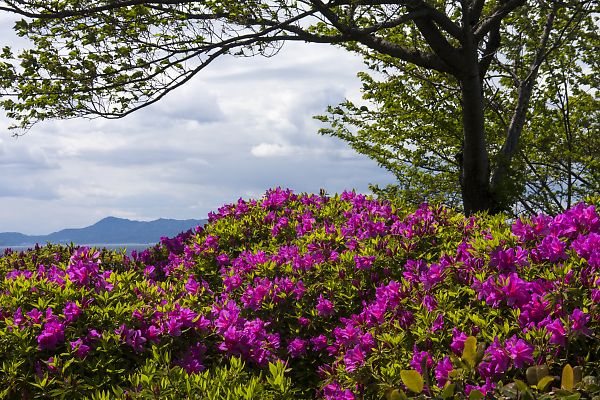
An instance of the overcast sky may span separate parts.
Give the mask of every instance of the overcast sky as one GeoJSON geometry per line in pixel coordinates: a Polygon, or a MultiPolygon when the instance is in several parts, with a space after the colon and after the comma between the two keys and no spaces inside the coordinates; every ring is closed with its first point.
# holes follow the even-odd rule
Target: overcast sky
{"type": "MultiPolygon", "coordinates": [[[[367,192],[369,183],[385,184],[393,182],[393,177],[371,160],[357,154],[342,141],[316,134],[321,123],[311,118],[347,98],[360,99],[360,83],[355,73],[364,68],[360,58],[328,45],[287,43],[279,54],[272,58],[222,58],[203,71],[193,80],[158,103],[120,120],[89,120],[51,121],[38,124],[22,137],[14,138],[7,128],[11,122],[0,112],[0,232],[16,231],[28,234],[44,234],[65,228],[88,226],[108,215],[139,220],[162,218],[205,218],[208,212],[240,198],[256,198],[272,187],[281,186],[300,192],[318,192],[322,187],[331,194],[349,189],[367,192]]],[[[0,45],[10,44],[10,23],[6,16],[0,16],[0,45]]]]}

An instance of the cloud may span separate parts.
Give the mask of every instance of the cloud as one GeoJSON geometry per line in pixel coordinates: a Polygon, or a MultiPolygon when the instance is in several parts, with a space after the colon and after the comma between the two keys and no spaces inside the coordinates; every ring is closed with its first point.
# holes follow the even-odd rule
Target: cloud
{"type": "Polygon", "coordinates": [[[262,143],[258,145],[251,148],[251,154],[256,157],[262,157],[266,158],[271,157],[277,157],[288,156],[292,155],[296,152],[298,152],[298,148],[291,146],[269,143],[262,143]]]}
{"type": "MultiPolygon", "coordinates": [[[[5,128],[11,122],[0,116],[0,232],[47,233],[68,227],[87,226],[109,215],[145,220],[159,218],[202,218],[222,205],[244,198],[261,196],[270,186],[290,187],[297,192],[318,192],[322,187],[331,193],[353,188],[365,192],[369,183],[387,184],[394,178],[371,160],[356,153],[340,140],[317,134],[321,123],[313,119],[314,114],[324,113],[327,106],[339,103],[345,98],[358,99],[360,91],[360,82],[355,75],[363,67],[360,58],[340,49],[328,46],[286,43],[280,53],[272,58],[221,58],[202,71],[187,84],[169,94],[161,101],[119,120],[83,119],[44,122],[35,126],[24,136],[14,140],[5,128]]],[[[7,44],[11,40],[5,36],[0,44],[7,44]]]]}

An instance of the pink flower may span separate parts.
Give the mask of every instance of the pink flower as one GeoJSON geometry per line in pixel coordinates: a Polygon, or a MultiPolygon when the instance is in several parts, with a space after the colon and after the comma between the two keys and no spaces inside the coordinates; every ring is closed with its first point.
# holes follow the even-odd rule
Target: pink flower
{"type": "Polygon", "coordinates": [[[65,327],[64,324],[53,320],[46,323],[41,333],[37,338],[38,345],[40,350],[44,350],[47,349],[51,350],[56,348],[58,344],[64,341],[64,331],[65,327]]]}
{"type": "Polygon", "coordinates": [[[323,395],[325,400],[355,400],[355,397],[352,392],[348,389],[343,389],[336,381],[327,385],[323,389],[323,395]]]}
{"type": "Polygon", "coordinates": [[[560,319],[557,319],[546,325],[546,330],[551,334],[550,343],[557,344],[561,346],[565,346],[566,342],[566,334],[565,329],[560,319]]]}
{"type": "Polygon", "coordinates": [[[63,311],[65,318],[65,323],[70,323],[76,320],[80,316],[82,312],[81,309],[75,302],[71,301],[67,301],[65,307],[63,311]]]}
{"type": "Polygon", "coordinates": [[[453,328],[453,335],[452,342],[450,346],[451,349],[456,355],[461,356],[463,352],[464,348],[464,344],[468,336],[467,334],[461,331],[456,328],[453,328]]]}
{"type": "Polygon", "coordinates": [[[423,374],[423,363],[424,361],[428,370],[432,369],[434,362],[429,352],[425,351],[419,351],[415,344],[413,351],[414,351],[413,357],[409,365],[415,370],[422,374],[423,374]]]}
{"type": "Polygon", "coordinates": [[[510,339],[506,341],[505,345],[510,357],[513,361],[516,368],[523,368],[527,364],[534,364],[533,355],[534,347],[522,339],[517,339],[516,335],[513,335],[510,339]]]}
{"type": "Polygon", "coordinates": [[[300,338],[294,338],[289,344],[287,348],[287,349],[289,353],[292,358],[297,358],[306,354],[308,345],[308,341],[300,338]]]}
{"type": "Polygon", "coordinates": [[[450,358],[446,356],[436,365],[435,370],[435,377],[438,383],[438,387],[443,387],[448,380],[449,373],[454,369],[452,364],[450,358]]]}
{"type": "Polygon", "coordinates": [[[83,340],[80,337],[78,340],[72,341],[69,342],[72,350],[75,350],[76,357],[81,359],[85,358],[91,349],[88,345],[84,344],[83,340]]]}
{"type": "Polygon", "coordinates": [[[354,347],[354,348],[347,350],[345,355],[344,360],[346,367],[346,372],[351,372],[364,364],[365,360],[365,353],[359,344],[354,347]]]}
{"type": "Polygon", "coordinates": [[[510,360],[506,350],[501,346],[497,336],[491,345],[486,349],[483,361],[479,364],[477,369],[481,377],[488,378],[494,378],[499,376],[502,374],[508,369],[510,360]]]}
{"type": "Polygon", "coordinates": [[[334,312],[334,308],[333,304],[330,300],[326,299],[322,294],[319,296],[316,308],[318,312],[319,315],[324,316],[329,316],[333,314],[334,312]]]}

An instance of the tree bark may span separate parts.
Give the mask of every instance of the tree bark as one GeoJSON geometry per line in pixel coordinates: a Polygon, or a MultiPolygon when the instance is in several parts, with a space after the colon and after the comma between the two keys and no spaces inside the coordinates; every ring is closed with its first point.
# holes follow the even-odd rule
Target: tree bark
{"type": "Polygon", "coordinates": [[[461,187],[464,211],[467,216],[479,211],[497,212],[496,207],[496,202],[491,191],[489,179],[490,175],[489,160],[486,147],[484,121],[483,99],[482,86],[478,71],[477,61],[470,63],[469,72],[460,79],[462,100],[463,142],[462,156],[461,187]]]}

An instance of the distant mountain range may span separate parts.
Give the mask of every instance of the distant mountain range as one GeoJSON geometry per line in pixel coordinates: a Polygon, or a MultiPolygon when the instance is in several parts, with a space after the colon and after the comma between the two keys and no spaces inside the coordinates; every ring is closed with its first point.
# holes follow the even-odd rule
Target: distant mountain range
{"type": "Polygon", "coordinates": [[[153,244],[158,242],[162,236],[172,237],[197,226],[202,226],[208,221],[204,220],[185,220],[161,219],[145,222],[112,217],[107,217],[88,227],[77,229],[66,229],[46,235],[26,235],[15,232],[0,233],[0,246],[25,246],[39,244],[51,243],[100,244],[153,244]]]}

